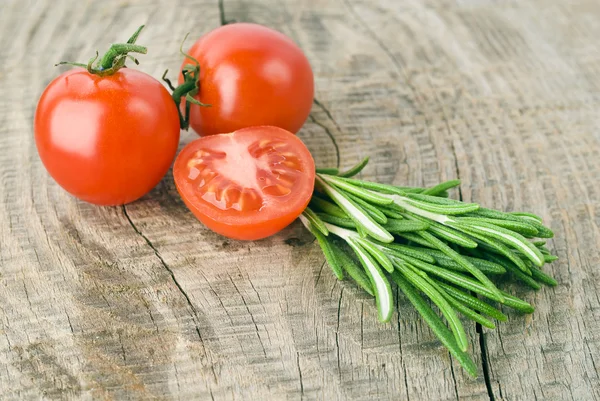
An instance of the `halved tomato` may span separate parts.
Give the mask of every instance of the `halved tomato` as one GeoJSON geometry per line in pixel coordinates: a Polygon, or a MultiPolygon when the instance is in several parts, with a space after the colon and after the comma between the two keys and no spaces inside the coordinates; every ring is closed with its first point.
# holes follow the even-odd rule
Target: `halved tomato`
{"type": "Polygon", "coordinates": [[[270,126],[261,126],[241,129],[230,133],[203,137],[188,144],[177,157],[174,166],[174,177],[176,186],[186,205],[202,223],[212,230],[229,238],[248,240],[261,239],[276,233],[291,223],[306,207],[312,195],[315,177],[314,161],[309,151],[298,137],[286,130],[270,126]]]}

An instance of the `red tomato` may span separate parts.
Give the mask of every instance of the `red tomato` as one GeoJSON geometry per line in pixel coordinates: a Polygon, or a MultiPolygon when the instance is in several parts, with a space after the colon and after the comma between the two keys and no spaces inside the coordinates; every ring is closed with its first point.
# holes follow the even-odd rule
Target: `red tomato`
{"type": "Polygon", "coordinates": [[[229,238],[245,240],[254,240],[267,237],[283,229],[302,213],[310,200],[314,186],[315,168],[312,156],[301,140],[291,133],[280,128],[268,126],[246,128],[227,134],[204,137],[190,143],[183,149],[176,159],[173,172],[177,188],[186,205],[200,221],[212,230],[229,238]]]}
{"type": "MultiPolygon", "coordinates": [[[[313,100],[314,85],[312,69],[306,57],[298,46],[285,35],[263,26],[249,23],[234,23],[217,28],[199,39],[189,50],[189,54],[198,60],[200,65],[200,91],[194,98],[211,107],[204,107],[192,104],[190,111],[190,125],[199,134],[203,136],[231,132],[245,127],[264,125],[276,126],[294,133],[298,132],[309,115],[313,100]]],[[[195,63],[191,60],[186,58],[182,66],[195,63]]],[[[179,84],[184,81],[180,73],[179,84]]]]}
{"type": "Polygon", "coordinates": [[[34,126],[36,145],[43,164],[59,185],[78,198],[99,205],[116,205],[132,202],[147,193],[158,183],[168,170],[177,150],[180,131],[177,109],[168,92],[157,80],[142,72],[132,69],[121,69],[112,75],[102,77],[88,73],[85,69],[77,68],[64,73],[51,82],[40,98],[35,115],[34,126]]]}

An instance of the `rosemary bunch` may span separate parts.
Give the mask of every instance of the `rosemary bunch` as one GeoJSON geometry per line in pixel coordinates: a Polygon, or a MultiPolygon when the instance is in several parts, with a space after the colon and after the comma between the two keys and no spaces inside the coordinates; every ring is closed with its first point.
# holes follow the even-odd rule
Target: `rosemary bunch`
{"type": "Polygon", "coordinates": [[[507,274],[537,290],[543,284],[555,286],[557,282],[541,270],[542,266],[557,259],[545,246],[545,242],[532,238],[551,238],[553,234],[536,215],[528,213],[507,213],[483,208],[475,203],[466,203],[448,198],[448,190],[460,184],[458,180],[448,181],[430,188],[401,187],[353,179],[367,164],[368,158],[342,174],[335,169],[318,170],[316,180],[315,193],[308,207],[299,218],[316,238],[334,274],[341,280],[346,273],[364,290],[375,297],[379,319],[384,322],[390,320],[393,310],[393,303],[390,279],[397,284],[441,341],[471,375],[476,376],[476,367],[468,354],[468,341],[459,314],[488,328],[495,328],[494,320],[505,321],[507,316],[489,302],[495,301],[523,313],[531,313],[535,310],[530,304],[499,289],[489,277],[507,274]],[[343,248],[345,244],[351,248],[356,258],[351,257],[343,248]],[[435,313],[426,298],[436,305],[440,314],[435,313]]]}

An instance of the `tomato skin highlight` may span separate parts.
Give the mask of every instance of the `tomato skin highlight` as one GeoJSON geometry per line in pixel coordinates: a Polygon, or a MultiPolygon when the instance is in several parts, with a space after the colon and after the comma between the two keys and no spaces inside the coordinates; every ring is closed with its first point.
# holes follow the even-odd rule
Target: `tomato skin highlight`
{"type": "MultiPolygon", "coordinates": [[[[305,122],[311,110],[314,92],[314,79],[312,70],[306,57],[300,48],[289,38],[281,33],[261,25],[248,23],[235,23],[222,26],[201,37],[190,49],[188,53],[200,63],[200,91],[194,98],[211,107],[204,107],[192,104],[190,111],[190,126],[201,136],[232,132],[250,126],[276,126],[296,134],[305,122]]],[[[186,58],[181,66],[194,63],[191,59],[186,58]]],[[[182,74],[179,75],[179,84],[183,82],[182,74]]]]}
{"type": "Polygon", "coordinates": [[[129,203],[143,196],[158,184],[169,168],[175,156],[180,136],[178,112],[168,92],[157,80],[140,71],[124,68],[109,76],[102,77],[92,74],[81,68],[75,68],[60,75],[47,86],[39,100],[34,119],[34,131],[37,150],[46,169],[58,184],[77,198],[98,205],[117,205],[129,203]]]}
{"type": "Polygon", "coordinates": [[[314,160],[301,140],[293,134],[277,127],[262,126],[242,129],[229,134],[216,135],[200,138],[188,144],[178,155],[173,168],[174,180],[179,193],[185,204],[199,220],[211,230],[230,238],[241,240],[257,240],[273,235],[287,226],[297,218],[308,205],[314,188],[315,170],[314,160]],[[217,186],[222,205],[228,191],[238,191],[239,203],[232,202],[228,208],[215,206],[214,198],[208,189],[202,194],[203,189],[217,186]],[[235,207],[242,204],[242,194],[252,190],[253,182],[263,185],[256,193],[263,200],[259,208],[250,201],[246,202],[238,211],[235,207]],[[262,152],[260,147],[263,142],[274,143],[284,149],[280,152],[275,151],[258,157],[251,156],[254,148],[256,156],[262,152]],[[281,175],[277,174],[264,173],[268,178],[261,182],[262,168],[268,165],[272,170],[281,171],[281,175]],[[276,187],[282,185],[281,193],[274,195],[268,190],[276,187]],[[289,162],[293,167],[282,170],[278,170],[281,165],[289,162]],[[211,163],[206,161],[212,154],[216,155],[211,163]],[[280,155],[287,154],[287,159],[280,155]],[[269,187],[269,180],[273,181],[269,187]]]}

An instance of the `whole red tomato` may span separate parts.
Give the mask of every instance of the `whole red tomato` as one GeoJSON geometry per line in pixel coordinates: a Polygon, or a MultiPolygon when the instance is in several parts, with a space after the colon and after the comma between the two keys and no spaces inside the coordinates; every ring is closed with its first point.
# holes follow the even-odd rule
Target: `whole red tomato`
{"type": "MultiPolygon", "coordinates": [[[[276,126],[294,133],[298,132],[309,115],[313,101],[314,85],[312,69],[306,57],[298,46],[290,39],[281,33],[260,25],[248,23],[236,23],[217,28],[199,39],[191,48],[188,54],[198,60],[200,69],[199,91],[194,97],[201,102],[211,106],[207,107],[192,104],[190,111],[190,126],[201,136],[232,132],[245,127],[265,125],[276,126]]],[[[195,62],[189,58],[186,58],[181,68],[195,62]]],[[[183,83],[183,77],[180,73],[179,83],[183,83]]]]}
{"type": "Polygon", "coordinates": [[[170,95],[160,82],[145,73],[132,69],[122,68],[128,52],[145,52],[146,48],[133,44],[141,27],[127,44],[114,45],[101,60],[97,68],[77,68],[60,75],[47,86],[38,102],[34,122],[35,141],[41,160],[52,177],[68,192],[85,201],[100,205],[116,205],[132,202],[150,191],[162,178],[168,170],[177,150],[180,132],[178,111],[170,95]]]}
{"type": "Polygon", "coordinates": [[[60,75],[46,88],[39,101],[35,115],[35,140],[40,157],[46,168],[59,185],[79,199],[99,205],[117,205],[132,202],[149,192],[165,175],[175,157],[179,140],[179,115],[169,93],[157,80],[142,72],[126,68],[104,77],[92,74],[80,67],[60,75]]]}

